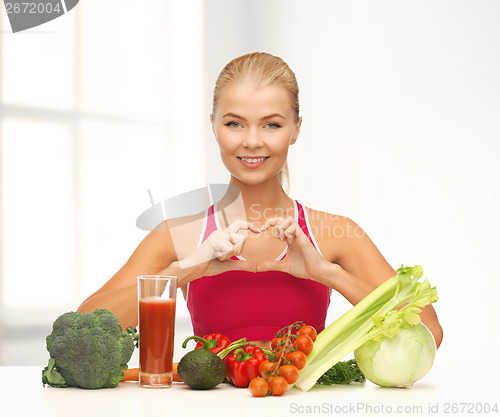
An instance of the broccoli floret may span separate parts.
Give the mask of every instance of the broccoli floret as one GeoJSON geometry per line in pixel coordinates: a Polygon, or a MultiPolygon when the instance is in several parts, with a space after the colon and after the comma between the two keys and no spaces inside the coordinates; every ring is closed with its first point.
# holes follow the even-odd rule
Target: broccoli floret
{"type": "Polygon", "coordinates": [[[134,350],[134,336],[122,333],[122,327],[118,318],[112,313],[105,309],[98,309],[91,313],[69,312],[57,318],[53,325],[52,333],[46,337],[46,346],[51,358],[48,366],[42,371],[42,383],[57,387],[73,386],[89,389],[95,389],[107,387],[115,387],[123,378],[125,370],[134,350]]]}

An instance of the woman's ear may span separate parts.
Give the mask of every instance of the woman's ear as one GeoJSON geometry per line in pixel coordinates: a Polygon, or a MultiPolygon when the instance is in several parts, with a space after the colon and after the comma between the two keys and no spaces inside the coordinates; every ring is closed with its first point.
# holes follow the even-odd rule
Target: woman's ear
{"type": "Polygon", "coordinates": [[[292,138],[291,139],[290,144],[294,144],[297,140],[299,135],[302,121],[302,117],[299,117],[299,118],[296,125],[294,134],[292,138]]]}
{"type": "Polygon", "coordinates": [[[217,138],[216,131],[215,133],[214,119],[213,114],[210,114],[210,121],[212,126],[212,130],[214,134],[216,141],[218,141],[217,138]]]}

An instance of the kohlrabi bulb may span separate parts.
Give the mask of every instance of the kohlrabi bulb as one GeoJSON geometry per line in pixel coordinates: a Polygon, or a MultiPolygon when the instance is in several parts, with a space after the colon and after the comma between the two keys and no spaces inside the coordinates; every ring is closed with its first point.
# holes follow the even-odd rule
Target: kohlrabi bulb
{"type": "Polygon", "coordinates": [[[407,325],[402,327],[399,333],[392,339],[386,337],[380,342],[370,340],[354,351],[355,358],[360,369],[368,380],[376,384],[385,387],[410,387],[416,381],[424,377],[432,367],[435,357],[436,347],[434,339],[428,328],[421,323],[414,326],[407,325]]]}

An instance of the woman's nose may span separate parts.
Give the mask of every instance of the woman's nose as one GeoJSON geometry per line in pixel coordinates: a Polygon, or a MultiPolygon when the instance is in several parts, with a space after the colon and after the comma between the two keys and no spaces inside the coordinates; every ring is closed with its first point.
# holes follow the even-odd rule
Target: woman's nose
{"type": "Polygon", "coordinates": [[[257,130],[255,129],[249,129],[244,137],[243,146],[253,149],[254,148],[262,147],[263,143],[261,136],[257,130]]]}

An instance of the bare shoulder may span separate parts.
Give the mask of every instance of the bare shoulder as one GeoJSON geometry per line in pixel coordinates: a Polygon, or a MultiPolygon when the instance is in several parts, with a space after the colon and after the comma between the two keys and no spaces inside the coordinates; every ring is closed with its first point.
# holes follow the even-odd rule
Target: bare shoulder
{"type": "Polygon", "coordinates": [[[341,215],[322,211],[313,209],[305,206],[311,226],[314,224],[319,227],[323,226],[331,228],[337,228],[339,231],[339,235],[341,230],[348,230],[356,228],[360,229],[360,226],[353,220],[348,217],[341,215]]]}
{"type": "Polygon", "coordinates": [[[364,232],[358,224],[348,217],[342,215],[326,212],[305,207],[308,217],[311,231],[324,257],[332,262],[337,262],[341,255],[341,251],[345,244],[345,240],[364,235],[364,232]]]}
{"type": "Polygon", "coordinates": [[[361,226],[349,217],[314,210],[307,208],[310,221],[311,230],[325,258],[332,262],[336,263],[355,275],[362,278],[368,282],[378,285],[386,279],[394,275],[394,270],[389,264],[368,235],[361,226]]]}

